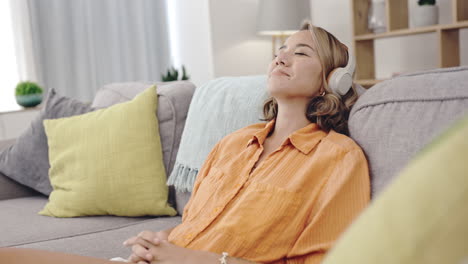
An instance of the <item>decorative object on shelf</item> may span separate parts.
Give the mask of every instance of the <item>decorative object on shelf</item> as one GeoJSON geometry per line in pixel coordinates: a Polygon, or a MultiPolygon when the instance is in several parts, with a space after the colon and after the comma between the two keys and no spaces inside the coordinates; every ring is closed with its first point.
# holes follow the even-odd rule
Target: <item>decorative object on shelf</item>
{"type": "Polygon", "coordinates": [[[310,12],[310,0],[260,0],[258,7],[257,24],[257,33],[260,35],[272,37],[272,56],[274,57],[276,50],[276,45],[279,40],[281,45],[285,41],[286,37],[299,30],[301,25],[305,20],[309,20],[310,12]]]}
{"type": "Polygon", "coordinates": [[[370,2],[370,3],[368,19],[368,28],[374,33],[382,33],[386,31],[387,30],[386,19],[386,13],[385,0],[374,0],[370,2]]]}
{"type": "MultiPolygon", "coordinates": [[[[180,71],[176,70],[172,65],[167,71],[167,73],[166,75],[162,75],[162,81],[165,82],[176,81],[178,80],[179,72],[180,71]]],[[[184,65],[182,65],[182,76],[180,80],[189,80],[190,76],[188,74],[187,76],[186,70],[184,65]]]]}
{"type": "MultiPolygon", "coordinates": [[[[436,66],[441,68],[450,67],[456,67],[461,65],[461,48],[464,43],[460,35],[460,30],[468,28],[468,0],[454,0],[436,3],[440,8],[447,7],[451,3],[452,23],[445,23],[421,28],[411,28],[414,14],[414,8],[417,3],[415,0],[385,0],[385,9],[387,28],[386,33],[376,34],[372,34],[369,28],[369,18],[367,15],[370,11],[369,0],[352,0],[352,6],[351,10],[352,14],[353,44],[354,53],[356,58],[356,78],[355,82],[367,88],[389,77],[390,73],[376,75],[378,56],[387,55],[393,52],[390,48],[383,53],[377,52],[376,45],[376,40],[382,40],[390,38],[412,36],[423,34],[431,34],[436,36],[431,42],[436,41],[439,45],[435,52],[428,53],[426,54],[438,62],[436,66]]],[[[402,63],[408,63],[413,58],[403,58],[402,63]]],[[[416,71],[422,69],[414,68],[410,71],[416,71]]],[[[435,4],[436,0],[431,2],[435,4]]],[[[422,43],[423,46],[427,43],[422,43]]]]}
{"type": "Polygon", "coordinates": [[[419,0],[418,2],[418,6],[414,8],[412,18],[413,26],[416,27],[421,27],[433,25],[438,24],[438,20],[439,14],[438,7],[435,0],[419,0]]]}
{"type": "Polygon", "coordinates": [[[43,94],[43,89],[36,83],[28,81],[23,81],[19,83],[18,83],[15,90],[16,100],[16,102],[20,105],[24,107],[33,107],[38,105],[42,102],[43,94]]]}

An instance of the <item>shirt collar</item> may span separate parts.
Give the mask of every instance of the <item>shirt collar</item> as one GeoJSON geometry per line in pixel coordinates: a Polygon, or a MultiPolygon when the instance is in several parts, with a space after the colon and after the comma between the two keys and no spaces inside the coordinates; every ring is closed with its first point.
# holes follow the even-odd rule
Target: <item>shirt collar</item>
{"type": "MultiPolygon", "coordinates": [[[[327,133],[320,129],[316,123],[312,123],[302,128],[297,130],[290,135],[288,137],[283,144],[284,145],[290,142],[293,146],[304,154],[308,154],[327,134],[327,133]]],[[[248,142],[247,146],[251,144],[256,140],[262,145],[269,134],[274,127],[275,120],[271,120],[270,122],[266,123],[265,127],[253,134],[251,139],[248,142]]]]}

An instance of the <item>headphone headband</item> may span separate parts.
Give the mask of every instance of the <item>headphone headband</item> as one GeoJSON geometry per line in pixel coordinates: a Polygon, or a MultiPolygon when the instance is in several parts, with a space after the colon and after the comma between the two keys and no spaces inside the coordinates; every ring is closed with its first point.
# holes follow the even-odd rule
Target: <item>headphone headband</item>
{"type": "Polygon", "coordinates": [[[356,64],[354,56],[352,56],[352,55],[348,50],[348,62],[346,66],[345,67],[345,68],[347,71],[348,72],[352,75],[354,74],[356,64]]]}

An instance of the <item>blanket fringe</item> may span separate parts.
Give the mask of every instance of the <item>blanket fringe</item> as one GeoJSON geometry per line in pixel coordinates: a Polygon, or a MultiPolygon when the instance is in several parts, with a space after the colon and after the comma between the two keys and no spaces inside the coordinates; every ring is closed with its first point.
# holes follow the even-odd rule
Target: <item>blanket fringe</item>
{"type": "Polygon", "coordinates": [[[175,166],[170,175],[167,182],[167,185],[173,185],[177,191],[184,192],[191,192],[196,179],[196,177],[198,173],[198,169],[192,168],[186,165],[181,164],[176,162],[175,166]]]}

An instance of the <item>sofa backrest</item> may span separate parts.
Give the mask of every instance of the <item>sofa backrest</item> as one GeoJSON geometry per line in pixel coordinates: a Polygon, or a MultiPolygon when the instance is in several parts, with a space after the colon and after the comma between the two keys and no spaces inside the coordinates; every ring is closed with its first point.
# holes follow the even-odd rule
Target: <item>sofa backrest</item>
{"type": "Polygon", "coordinates": [[[382,191],[415,154],[455,121],[468,113],[468,67],[457,67],[424,71],[396,77],[378,84],[369,89],[363,96],[359,98],[350,115],[349,126],[351,136],[363,149],[369,161],[371,175],[372,193],[373,197],[382,191]]]}
{"type": "MultiPolygon", "coordinates": [[[[195,91],[195,85],[188,81],[176,81],[172,82],[158,83],[150,82],[138,82],[114,83],[106,85],[99,89],[92,103],[92,107],[97,108],[103,108],[108,107],[114,104],[125,102],[130,100],[153,84],[157,84],[158,102],[157,115],[159,123],[159,128],[163,154],[163,159],[167,176],[169,176],[174,166],[180,143],[180,139],[184,128],[188,110],[193,95],[195,91]]],[[[173,188],[170,188],[169,195],[169,203],[175,206],[175,192],[173,188]]]]}

